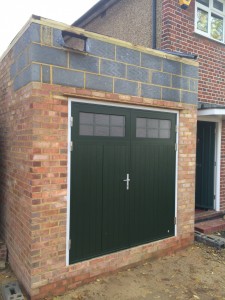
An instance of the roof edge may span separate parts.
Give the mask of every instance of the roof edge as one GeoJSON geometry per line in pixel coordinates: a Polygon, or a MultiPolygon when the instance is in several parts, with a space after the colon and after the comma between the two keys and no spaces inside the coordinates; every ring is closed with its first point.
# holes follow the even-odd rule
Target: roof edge
{"type": "Polygon", "coordinates": [[[190,65],[197,66],[200,64],[196,61],[181,57],[157,50],[149,48],[144,47],[139,45],[135,45],[129,42],[128,42],[114,38],[99,34],[87,31],[84,29],[76,27],[52,20],[37,16],[32,15],[32,16],[25,25],[19,32],[8,47],[8,48],[0,59],[0,63],[7,54],[12,48],[20,38],[28,27],[29,27],[31,23],[35,23],[42,26],[46,26],[64,31],[71,32],[86,38],[92,38],[101,41],[119,46],[124,47],[138,51],[167,59],[171,59],[172,60],[181,62],[190,65]]]}
{"type": "Polygon", "coordinates": [[[72,26],[83,27],[106,10],[111,6],[121,0],[100,0],[84,14],[72,24],[72,26]]]}

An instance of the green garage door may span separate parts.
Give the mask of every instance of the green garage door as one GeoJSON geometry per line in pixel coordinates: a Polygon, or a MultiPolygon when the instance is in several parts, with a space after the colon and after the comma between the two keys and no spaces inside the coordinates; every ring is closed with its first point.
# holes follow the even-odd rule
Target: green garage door
{"type": "Polygon", "coordinates": [[[176,139],[175,128],[176,118],[175,114],[137,110],[104,106],[72,103],[72,115],[74,122],[71,132],[71,140],[73,144],[73,149],[71,153],[71,194],[70,235],[71,245],[70,252],[70,263],[80,261],[105,254],[174,235],[175,195],[175,145],[176,139]]]}

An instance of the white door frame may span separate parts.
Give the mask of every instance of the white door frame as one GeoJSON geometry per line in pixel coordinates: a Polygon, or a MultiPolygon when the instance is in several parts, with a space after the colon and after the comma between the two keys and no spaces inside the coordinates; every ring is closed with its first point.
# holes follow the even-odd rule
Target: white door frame
{"type": "MultiPolygon", "coordinates": [[[[67,175],[67,215],[66,238],[66,266],[69,266],[69,262],[70,236],[70,188],[71,182],[70,184],[71,174],[71,152],[70,148],[71,140],[71,107],[74,102],[80,103],[84,103],[96,105],[101,105],[115,107],[122,107],[126,108],[135,109],[154,111],[164,112],[176,114],[177,119],[176,124],[177,128],[179,128],[179,111],[173,110],[156,108],[137,105],[129,105],[109,102],[99,101],[87,100],[79,98],[69,98],[68,101],[68,152],[67,175]]],[[[178,186],[177,182],[178,174],[178,151],[179,139],[178,141],[179,136],[177,131],[176,136],[176,142],[177,148],[176,146],[175,171],[175,218],[177,221],[177,206],[178,208],[177,199],[177,190],[178,186]]],[[[175,226],[174,236],[177,236],[177,222],[175,226]]]]}
{"type": "Polygon", "coordinates": [[[214,112],[219,110],[212,109],[208,109],[206,110],[198,111],[198,121],[212,122],[216,123],[215,142],[215,155],[214,162],[215,160],[214,175],[214,197],[215,195],[214,204],[214,210],[216,211],[220,211],[220,175],[221,169],[220,171],[221,165],[220,167],[221,161],[221,146],[222,126],[222,116],[220,115],[215,115],[214,112]]]}

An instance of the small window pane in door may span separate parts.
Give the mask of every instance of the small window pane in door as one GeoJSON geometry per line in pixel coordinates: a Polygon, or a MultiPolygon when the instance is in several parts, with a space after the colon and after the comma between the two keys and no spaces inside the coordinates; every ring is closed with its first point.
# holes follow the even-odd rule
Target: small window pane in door
{"type": "Polygon", "coordinates": [[[101,114],[95,114],[95,124],[109,126],[109,115],[101,114]]]}
{"type": "Polygon", "coordinates": [[[137,128],[146,128],[146,119],[144,118],[137,118],[136,120],[136,124],[137,128]]]}
{"type": "Polygon", "coordinates": [[[157,129],[158,131],[159,125],[159,120],[155,119],[147,119],[147,127],[153,129],[157,129]]]}
{"type": "Polygon", "coordinates": [[[94,135],[95,136],[109,136],[109,127],[105,126],[95,126],[94,135]]]}
{"type": "Polygon", "coordinates": [[[150,138],[158,138],[159,136],[158,135],[158,131],[159,133],[158,129],[148,129],[147,133],[147,137],[150,138]]]}
{"type": "Polygon", "coordinates": [[[147,136],[146,128],[136,128],[136,137],[141,138],[146,138],[147,136]]]}
{"type": "Polygon", "coordinates": [[[94,133],[93,130],[94,129],[92,125],[87,125],[81,124],[80,126],[79,133],[80,135],[87,136],[93,136],[94,133]]]}
{"type": "Polygon", "coordinates": [[[85,113],[81,112],[79,116],[80,118],[80,124],[93,124],[94,122],[94,114],[90,113],[85,113]]]}
{"type": "Polygon", "coordinates": [[[125,135],[125,116],[121,116],[105,114],[100,114],[88,113],[80,112],[79,117],[79,135],[84,136],[97,136],[102,137],[106,136],[110,137],[124,137],[125,135]]]}
{"type": "Polygon", "coordinates": [[[164,138],[169,139],[170,137],[170,130],[164,129],[160,129],[159,134],[159,138],[164,138]]]}
{"type": "Polygon", "coordinates": [[[115,127],[111,126],[110,129],[110,136],[117,137],[123,137],[125,136],[124,127],[115,127]]]}
{"type": "Polygon", "coordinates": [[[139,138],[170,138],[171,132],[171,121],[169,120],[152,119],[144,118],[137,118],[136,121],[136,137],[139,138]]]}
{"type": "Polygon", "coordinates": [[[167,120],[160,120],[160,129],[171,129],[171,121],[167,120]]]}
{"type": "Polygon", "coordinates": [[[115,126],[120,126],[124,127],[125,123],[125,117],[123,116],[119,116],[111,115],[110,118],[110,125],[115,126]]]}

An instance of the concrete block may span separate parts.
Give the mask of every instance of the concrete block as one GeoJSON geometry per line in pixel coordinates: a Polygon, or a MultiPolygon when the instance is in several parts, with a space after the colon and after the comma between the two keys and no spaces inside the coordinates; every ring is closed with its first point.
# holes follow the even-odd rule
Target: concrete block
{"type": "Polygon", "coordinates": [[[185,76],[193,78],[198,78],[198,69],[197,67],[185,64],[182,64],[182,75],[185,76]]]}
{"type": "Polygon", "coordinates": [[[143,82],[149,82],[149,71],[147,69],[141,68],[134,66],[127,66],[127,78],[131,80],[143,82]]]}
{"type": "Polygon", "coordinates": [[[116,60],[121,62],[125,62],[126,63],[135,65],[140,66],[140,52],[131,49],[118,46],[116,48],[116,60]]]}
{"type": "Polygon", "coordinates": [[[88,74],[86,74],[86,88],[96,90],[106,91],[109,92],[113,92],[113,79],[108,77],[96,75],[88,74]]]}
{"type": "Polygon", "coordinates": [[[66,51],[58,49],[45,46],[43,46],[36,44],[32,44],[29,50],[29,61],[32,62],[32,61],[37,62],[48,64],[50,64],[58,66],[62,66],[66,67],[67,65],[67,55],[66,51]]]}
{"type": "Polygon", "coordinates": [[[161,88],[156,86],[150,85],[142,84],[141,95],[143,97],[154,99],[161,99],[161,88]]]}
{"type": "Polygon", "coordinates": [[[53,69],[53,84],[65,85],[67,86],[80,87],[84,87],[84,73],[82,72],[78,72],[70,70],[63,69],[55,67],[53,69]]]}
{"type": "Polygon", "coordinates": [[[225,239],[214,235],[206,235],[197,231],[195,231],[195,241],[206,244],[206,245],[217,248],[219,250],[223,248],[225,248],[225,239]]]}
{"type": "Polygon", "coordinates": [[[141,66],[152,69],[157,70],[159,70],[159,72],[162,68],[162,59],[159,57],[143,53],[141,53],[141,66]]]}
{"type": "Polygon", "coordinates": [[[24,300],[24,298],[20,288],[18,282],[11,282],[2,286],[2,294],[3,300],[24,300]]]}
{"type": "Polygon", "coordinates": [[[117,93],[130,95],[135,96],[139,95],[138,94],[138,83],[136,82],[128,81],[119,79],[115,79],[114,88],[114,92],[117,93]]]}
{"type": "Polygon", "coordinates": [[[57,47],[62,48],[64,44],[64,41],[62,35],[62,31],[58,29],[53,29],[53,46],[57,47]]]}
{"type": "Polygon", "coordinates": [[[21,72],[15,77],[13,87],[14,85],[14,90],[18,90],[20,88],[33,81],[38,82],[40,82],[40,65],[32,64],[21,72]]]}
{"type": "Polygon", "coordinates": [[[86,51],[91,54],[102,57],[112,59],[114,60],[115,58],[115,45],[101,41],[88,38],[86,42],[86,51]]]}
{"type": "Polygon", "coordinates": [[[125,78],[126,72],[126,68],[125,64],[120,63],[109,60],[101,60],[101,62],[100,73],[106,75],[118,77],[125,78]]]}
{"type": "Polygon", "coordinates": [[[163,72],[171,73],[173,74],[180,75],[181,73],[181,64],[182,63],[178,62],[172,60],[164,59],[163,62],[163,72]]]}
{"type": "Polygon", "coordinates": [[[28,47],[29,44],[33,42],[40,42],[40,25],[34,23],[30,25],[30,26],[24,33],[17,42],[13,48],[13,53],[15,58],[16,57],[21,53],[23,52],[26,47],[28,47]]]}
{"type": "Polygon", "coordinates": [[[42,31],[41,38],[42,38],[41,41],[42,45],[52,46],[53,40],[53,28],[52,28],[48,26],[42,25],[41,30],[42,31]]]}
{"type": "Polygon", "coordinates": [[[30,39],[33,43],[34,42],[40,43],[40,25],[35,23],[32,23],[29,28],[28,31],[29,31],[30,39]]]}
{"type": "Polygon", "coordinates": [[[152,77],[152,83],[158,85],[167,86],[171,86],[171,75],[166,73],[158,72],[153,72],[152,77]]]}
{"type": "Polygon", "coordinates": [[[189,90],[189,80],[188,78],[176,76],[172,76],[172,87],[176,88],[181,89],[189,90]]]}
{"type": "Polygon", "coordinates": [[[190,91],[197,92],[198,92],[198,82],[199,81],[195,80],[190,79],[190,91]]]}
{"type": "Polygon", "coordinates": [[[196,93],[185,91],[181,91],[181,102],[184,102],[185,103],[197,105],[198,99],[198,94],[196,93]]]}
{"type": "Polygon", "coordinates": [[[99,60],[98,58],[87,55],[75,53],[70,53],[70,68],[80,70],[87,71],[95,73],[99,73],[99,60]]]}
{"type": "Polygon", "coordinates": [[[16,75],[16,63],[13,63],[10,67],[10,79],[13,79],[16,75]]]}
{"type": "Polygon", "coordinates": [[[173,89],[167,88],[163,88],[162,91],[162,100],[164,100],[176,102],[180,102],[180,90],[173,89]]]}
{"type": "Polygon", "coordinates": [[[42,79],[43,83],[50,83],[50,67],[48,66],[43,65],[42,68],[42,79]]]}
{"type": "Polygon", "coordinates": [[[16,63],[17,67],[17,72],[18,72],[25,68],[28,64],[28,53],[26,48],[23,53],[20,56],[19,55],[16,63]]]}

